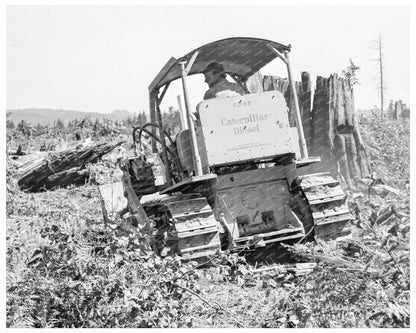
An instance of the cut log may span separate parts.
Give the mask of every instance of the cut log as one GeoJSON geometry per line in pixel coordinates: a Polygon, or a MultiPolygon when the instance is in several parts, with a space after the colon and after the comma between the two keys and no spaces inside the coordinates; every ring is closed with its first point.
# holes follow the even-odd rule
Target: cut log
{"type": "Polygon", "coordinates": [[[39,159],[28,165],[20,172],[18,183],[22,191],[31,192],[35,192],[60,187],[65,187],[72,184],[82,184],[88,176],[85,169],[85,165],[89,163],[95,163],[103,156],[122,144],[124,141],[115,144],[101,143],[86,147],[79,145],[73,149],[64,151],[57,153],[52,153],[42,159],[39,159]]]}
{"type": "Polygon", "coordinates": [[[71,185],[80,186],[84,185],[88,182],[90,174],[89,170],[85,169],[80,170],[76,167],[71,169],[60,172],[49,176],[45,182],[44,186],[45,190],[48,190],[58,188],[63,188],[67,187],[71,185]]]}

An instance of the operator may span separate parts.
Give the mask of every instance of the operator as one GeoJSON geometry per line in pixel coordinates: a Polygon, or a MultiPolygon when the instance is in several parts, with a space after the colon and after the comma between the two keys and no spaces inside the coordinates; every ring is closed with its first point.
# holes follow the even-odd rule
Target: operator
{"type": "Polygon", "coordinates": [[[208,84],[209,88],[206,92],[203,99],[205,100],[215,98],[231,97],[233,96],[244,95],[245,93],[244,89],[236,83],[230,82],[226,79],[226,74],[223,65],[216,62],[211,62],[203,72],[205,76],[205,82],[208,84]]]}

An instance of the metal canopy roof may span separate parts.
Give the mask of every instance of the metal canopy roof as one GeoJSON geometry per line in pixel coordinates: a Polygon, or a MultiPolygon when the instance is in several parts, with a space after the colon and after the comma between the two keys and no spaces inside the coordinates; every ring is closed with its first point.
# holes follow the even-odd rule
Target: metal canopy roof
{"type": "Polygon", "coordinates": [[[171,58],[149,86],[150,91],[157,90],[161,87],[181,77],[181,69],[180,62],[185,61],[189,61],[194,53],[198,51],[198,55],[188,75],[198,74],[203,72],[209,63],[213,62],[217,62],[222,64],[228,74],[237,76],[244,81],[278,56],[266,45],[268,44],[272,46],[280,52],[290,51],[290,45],[288,46],[264,39],[243,37],[236,37],[219,40],[202,46],[190,52],[179,59],[171,58]]]}

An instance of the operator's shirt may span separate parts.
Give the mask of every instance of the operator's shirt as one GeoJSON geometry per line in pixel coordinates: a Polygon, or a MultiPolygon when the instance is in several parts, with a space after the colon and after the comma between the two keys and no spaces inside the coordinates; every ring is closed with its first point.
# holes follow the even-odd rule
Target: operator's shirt
{"type": "Polygon", "coordinates": [[[236,83],[230,82],[224,78],[223,78],[212,87],[208,89],[204,96],[204,100],[215,98],[220,98],[236,96],[240,95],[244,95],[245,93],[244,89],[239,85],[236,83]]]}

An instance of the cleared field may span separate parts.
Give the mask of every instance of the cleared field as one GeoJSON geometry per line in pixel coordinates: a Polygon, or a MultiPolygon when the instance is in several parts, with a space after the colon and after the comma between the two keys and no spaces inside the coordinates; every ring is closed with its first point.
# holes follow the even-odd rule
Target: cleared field
{"type": "MultiPolygon", "coordinates": [[[[160,258],[155,256],[143,240],[147,231],[129,227],[124,221],[104,228],[99,192],[96,184],[88,183],[82,186],[30,194],[22,192],[17,186],[16,175],[19,159],[8,158],[7,173],[7,254],[7,327],[250,327],[410,327],[410,279],[409,256],[410,249],[409,124],[376,117],[362,119],[361,128],[376,175],[373,179],[362,180],[360,190],[348,193],[357,218],[353,230],[353,238],[338,244],[326,243],[295,245],[285,249],[300,262],[307,262],[309,266],[277,265],[273,256],[256,266],[243,256],[225,253],[218,254],[205,266],[182,262],[180,258],[160,258]]],[[[95,165],[96,175],[104,175],[110,166],[107,162],[105,169],[95,165]]]]}

